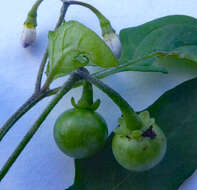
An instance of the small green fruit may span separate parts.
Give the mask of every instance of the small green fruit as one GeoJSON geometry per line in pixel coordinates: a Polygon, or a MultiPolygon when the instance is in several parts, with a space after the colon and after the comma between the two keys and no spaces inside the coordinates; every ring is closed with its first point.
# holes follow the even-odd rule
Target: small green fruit
{"type": "Polygon", "coordinates": [[[54,128],[54,135],[55,141],[58,146],[62,152],[69,156],[79,159],[84,158],[91,156],[101,149],[104,145],[106,141],[108,133],[106,122],[104,120],[99,114],[91,110],[85,109],[81,109],[74,108],[67,111],[60,115],[56,121],[54,128]]]}
{"type": "Polygon", "coordinates": [[[163,132],[155,123],[154,119],[150,119],[148,112],[143,112],[140,116],[145,125],[143,129],[135,131],[128,130],[125,126],[125,122],[121,120],[119,128],[114,132],[116,133],[112,141],[112,148],[114,156],[118,163],[126,169],[133,171],[145,171],[150,169],[157,165],[163,158],[166,152],[167,143],[166,138],[163,132]]]}

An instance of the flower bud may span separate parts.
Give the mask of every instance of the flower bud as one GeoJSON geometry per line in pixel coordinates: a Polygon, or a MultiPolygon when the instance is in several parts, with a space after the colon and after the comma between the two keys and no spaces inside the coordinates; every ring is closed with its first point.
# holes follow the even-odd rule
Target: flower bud
{"type": "Polygon", "coordinates": [[[24,24],[24,27],[22,32],[21,41],[23,47],[25,48],[32,45],[35,41],[36,39],[36,28],[34,27],[29,27],[28,25],[24,24]]]}
{"type": "Polygon", "coordinates": [[[40,5],[43,1],[44,0],[37,0],[33,5],[29,12],[28,13],[26,19],[24,23],[24,26],[21,38],[22,46],[25,48],[32,45],[35,42],[36,38],[36,34],[37,18],[37,12],[40,5]]]}
{"type": "Polygon", "coordinates": [[[122,48],[120,40],[118,35],[113,32],[109,33],[106,33],[103,37],[103,38],[105,42],[111,50],[116,58],[119,59],[121,55],[121,48],[122,48]]]}

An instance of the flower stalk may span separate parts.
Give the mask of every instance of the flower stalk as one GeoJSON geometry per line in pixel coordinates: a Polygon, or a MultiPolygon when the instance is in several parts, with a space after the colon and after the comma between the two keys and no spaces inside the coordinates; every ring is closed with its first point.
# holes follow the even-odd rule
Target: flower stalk
{"type": "Polygon", "coordinates": [[[123,115],[123,117],[126,123],[127,128],[133,131],[134,130],[141,129],[143,126],[144,125],[140,118],[135,112],[132,108],[123,97],[122,97],[114,90],[105,84],[103,82],[92,76],[91,76],[85,68],[80,68],[79,70],[78,68],[78,73],[81,77],[83,79],[93,84],[101,90],[110,97],[113,101],[120,109],[123,115]]]}
{"type": "Polygon", "coordinates": [[[97,17],[99,19],[100,25],[102,32],[103,39],[108,46],[111,50],[116,58],[119,59],[121,55],[121,50],[122,48],[120,40],[118,35],[117,35],[110,22],[100,11],[91,5],[89,4],[78,1],[74,1],[62,0],[62,2],[67,2],[71,5],[80,5],[90,9],[97,17]]]}

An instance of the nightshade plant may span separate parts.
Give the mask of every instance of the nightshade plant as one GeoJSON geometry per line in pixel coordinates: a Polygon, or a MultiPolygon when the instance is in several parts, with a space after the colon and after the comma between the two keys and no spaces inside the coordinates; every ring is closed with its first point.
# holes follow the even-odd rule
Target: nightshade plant
{"type": "MultiPolygon", "coordinates": [[[[175,190],[197,169],[197,141],[196,137],[197,131],[196,125],[197,121],[197,115],[195,107],[197,103],[197,95],[196,79],[186,82],[166,93],[150,107],[140,113],[136,113],[123,97],[100,80],[116,73],[129,71],[150,72],[159,72],[167,74],[165,63],[182,62],[188,64],[193,64],[197,62],[197,19],[181,15],[163,17],[137,27],[124,29],[117,35],[110,22],[104,15],[91,5],[77,1],[62,1],[61,13],[54,31],[49,31],[49,44],[43,57],[37,77],[34,93],[7,121],[0,129],[0,141],[4,138],[7,133],[20,118],[42,99],[53,95],[54,97],[11,155],[0,171],[0,180],[3,179],[20,154],[37,131],[48,115],[63,96],[73,88],[83,86],[82,98],[76,103],[73,97],[71,101],[74,108],[66,111],[59,116],[54,127],[54,138],[59,148],[66,154],[75,158],[76,174],[74,184],[68,190],[113,190],[117,189],[122,190],[175,190]],[[93,94],[92,85],[96,86],[112,99],[122,112],[122,116],[118,119],[118,126],[107,139],[107,125],[103,117],[95,112],[102,100],[93,101],[93,94]],[[65,20],[66,10],[73,5],[78,5],[86,7],[95,13],[99,20],[103,38],[102,39],[93,31],[79,22],[65,20]],[[51,90],[50,85],[55,79],[68,75],[68,80],[60,87],[51,90]],[[91,67],[97,67],[97,72],[91,73],[87,70],[91,67]],[[42,86],[42,77],[45,70],[47,78],[42,86]],[[175,152],[178,156],[178,161],[175,152]]],[[[43,0],[37,0],[30,11],[24,24],[24,29],[21,40],[24,47],[30,46],[36,39],[37,13],[39,6],[43,0]]]]}

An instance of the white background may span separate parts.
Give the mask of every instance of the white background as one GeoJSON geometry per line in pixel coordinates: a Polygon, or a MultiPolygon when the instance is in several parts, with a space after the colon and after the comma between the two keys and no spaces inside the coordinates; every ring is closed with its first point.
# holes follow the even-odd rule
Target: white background
{"type": "MultiPolygon", "coordinates": [[[[32,47],[25,49],[22,48],[20,42],[20,35],[27,12],[35,0],[5,1],[2,0],[0,6],[0,109],[0,126],[5,122],[12,113],[30,96],[33,91],[36,76],[42,55],[47,44],[47,35],[48,31],[53,29],[59,14],[59,10],[61,5],[60,0],[45,0],[41,6],[38,13],[38,34],[36,43],[32,47]]],[[[38,132],[34,137],[20,156],[0,185],[0,190],[62,190],[73,183],[74,175],[74,167],[72,159],[62,154],[55,145],[52,134],[54,122],[59,114],[70,107],[70,96],[79,97],[80,89],[75,89],[62,100],[51,113],[38,132]]],[[[111,21],[113,26],[118,32],[121,28],[138,25],[159,17],[175,14],[183,14],[197,17],[197,4],[195,0],[138,0],[134,1],[128,0],[86,0],[90,3],[95,6],[105,14],[111,21]]],[[[122,94],[137,111],[145,108],[152,103],[167,90],[188,79],[194,78],[197,74],[197,70],[193,70],[188,67],[168,66],[169,74],[165,75],[156,73],[142,73],[134,72],[118,74],[105,80],[105,82],[109,84],[122,94]]],[[[0,167],[2,167],[7,158],[11,153],[46,105],[50,98],[37,105],[35,108],[34,108],[19,121],[0,144],[0,167]]],[[[85,24],[94,30],[100,35],[100,31],[97,19],[89,10],[81,7],[74,6],[69,9],[67,16],[68,19],[75,19],[85,24]]],[[[111,130],[117,126],[117,118],[120,113],[119,111],[106,96],[96,89],[95,93],[97,98],[102,98],[103,102],[99,110],[105,117],[111,130]]],[[[194,174],[179,190],[195,190],[197,187],[197,174],[194,174]]],[[[66,79],[61,79],[55,83],[60,83],[66,79]]]]}

